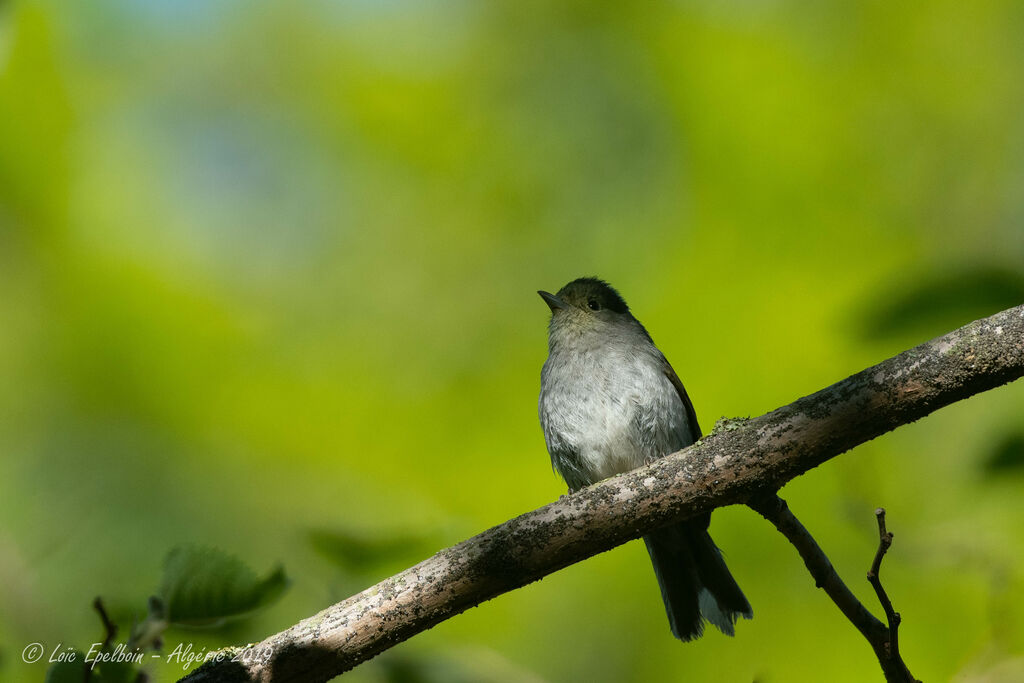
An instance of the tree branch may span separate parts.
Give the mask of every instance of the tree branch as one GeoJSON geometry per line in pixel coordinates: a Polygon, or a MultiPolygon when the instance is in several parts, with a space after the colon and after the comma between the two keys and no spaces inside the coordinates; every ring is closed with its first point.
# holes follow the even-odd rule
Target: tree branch
{"type": "Polygon", "coordinates": [[[215,681],[326,681],[419,632],[484,601],[677,520],[691,517],[724,505],[742,503],[774,491],[798,475],[862,443],[956,401],[1024,376],[1024,306],[1018,306],[961,328],[887,360],[820,391],[754,419],[730,421],[689,448],[631,472],[603,481],[483,532],[305,620],[247,650],[230,650],[241,661],[211,661],[184,679],[192,683],[215,681]]]}
{"type": "Polygon", "coordinates": [[[868,575],[889,620],[888,628],[866,609],[840,578],[826,555],[808,531],[790,510],[784,500],[773,494],[765,497],[754,498],[747,504],[776,527],[798,551],[818,587],[823,589],[847,618],[860,632],[871,646],[889,683],[919,683],[910,673],[899,652],[897,634],[900,617],[895,611],[878,578],[878,571],[882,558],[892,542],[892,534],[885,532],[884,509],[876,510],[880,532],[880,543],[868,575]]]}

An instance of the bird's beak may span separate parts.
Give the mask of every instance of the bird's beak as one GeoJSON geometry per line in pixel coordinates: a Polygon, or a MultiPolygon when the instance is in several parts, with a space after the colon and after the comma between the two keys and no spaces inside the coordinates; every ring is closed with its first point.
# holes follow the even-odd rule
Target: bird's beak
{"type": "Polygon", "coordinates": [[[568,309],[569,307],[562,299],[548,292],[542,290],[537,293],[546,301],[553,314],[558,309],[568,309]]]}

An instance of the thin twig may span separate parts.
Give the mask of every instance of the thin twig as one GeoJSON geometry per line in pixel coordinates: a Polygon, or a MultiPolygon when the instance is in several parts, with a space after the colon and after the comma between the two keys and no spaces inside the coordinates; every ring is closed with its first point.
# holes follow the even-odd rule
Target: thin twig
{"type": "Polygon", "coordinates": [[[793,514],[784,500],[773,494],[751,500],[748,505],[776,527],[798,551],[817,587],[822,588],[847,618],[866,639],[874,651],[887,681],[891,683],[918,683],[910,673],[899,653],[895,632],[901,618],[894,610],[878,579],[878,572],[881,561],[892,542],[892,534],[885,532],[883,509],[875,511],[879,521],[880,541],[868,577],[874,587],[889,620],[888,627],[867,610],[840,578],[826,555],[809,532],[793,514]]]}
{"type": "Polygon", "coordinates": [[[867,576],[885,613],[888,623],[888,637],[885,643],[888,658],[910,675],[902,659],[898,644],[898,630],[901,623],[901,614],[895,611],[891,601],[880,580],[880,570],[882,561],[891,546],[893,539],[893,534],[886,529],[885,512],[884,508],[877,508],[875,512],[879,533],[879,544],[867,576]]]}
{"type": "Polygon", "coordinates": [[[847,618],[870,643],[879,642],[887,636],[885,625],[872,614],[856,597],[839,576],[827,556],[810,533],[790,510],[785,500],[776,495],[752,500],[747,504],[777,528],[797,550],[818,588],[822,588],[847,618]]]}
{"type": "Polygon", "coordinates": [[[893,533],[886,531],[885,514],[884,508],[879,508],[875,511],[879,532],[879,544],[872,563],[867,575],[868,580],[872,586],[886,614],[890,632],[889,644],[891,653],[898,651],[897,638],[898,627],[901,621],[901,615],[895,611],[889,598],[881,583],[880,576],[881,563],[892,543],[893,533]]]}
{"type": "MultiPolygon", "coordinates": [[[[101,599],[98,595],[93,602],[93,606],[99,615],[104,628],[105,633],[100,652],[107,652],[116,635],[118,630],[116,624],[110,619],[101,599]]],[[[93,666],[86,666],[84,670],[84,679],[85,683],[89,683],[91,679],[94,668],[93,666]]]]}
{"type": "MultiPolygon", "coordinates": [[[[104,652],[108,651],[117,633],[118,629],[117,625],[110,619],[106,611],[101,598],[96,596],[93,603],[93,607],[98,613],[105,629],[105,636],[100,651],[104,652]]],[[[133,683],[148,683],[149,675],[140,669],[133,680],[133,683]]],[[[85,683],[89,683],[94,669],[91,665],[85,668],[85,675],[84,679],[85,683]]]]}
{"type": "Polygon", "coordinates": [[[112,622],[107,613],[100,597],[96,597],[92,605],[99,615],[105,630],[105,637],[100,650],[105,651],[109,648],[111,643],[116,636],[118,630],[116,624],[112,622]]]}

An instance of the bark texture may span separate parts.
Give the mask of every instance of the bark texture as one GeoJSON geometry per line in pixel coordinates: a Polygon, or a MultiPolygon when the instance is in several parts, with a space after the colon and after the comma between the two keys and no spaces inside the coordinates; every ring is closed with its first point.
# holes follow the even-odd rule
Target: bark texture
{"type": "Polygon", "coordinates": [[[190,683],[236,681],[325,681],[437,623],[504,592],[523,586],[559,569],[636,538],[653,529],[721,506],[746,502],[772,494],[791,479],[856,446],[954,402],[1024,376],[1024,304],[973,323],[889,359],[822,390],[754,419],[721,420],[713,432],[689,448],[633,471],[599,483],[492,528],[450,548],[253,646],[248,650],[227,650],[220,661],[211,661],[182,680],[190,683]]]}

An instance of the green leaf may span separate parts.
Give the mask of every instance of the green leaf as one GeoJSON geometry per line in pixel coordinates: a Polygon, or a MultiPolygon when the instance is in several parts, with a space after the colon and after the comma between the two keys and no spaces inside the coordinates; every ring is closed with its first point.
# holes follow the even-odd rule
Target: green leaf
{"type": "Polygon", "coordinates": [[[93,675],[90,680],[90,683],[133,683],[136,679],[138,672],[136,666],[129,662],[102,662],[96,668],[93,675]]]}
{"type": "Polygon", "coordinates": [[[47,671],[44,683],[83,683],[87,670],[92,669],[89,679],[90,683],[132,683],[136,680],[138,672],[137,667],[130,662],[123,662],[111,661],[98,663],[94,668],[91,661],[85,661],[86,655],[76,651],[75,661],[58,662],[51,665],[47,671]]]}
{"type": "Polygon", "coordinates": [[[985,472],[992,477],[1007,473],[1024,472],[1024,431],[1006,434],[992,449],[984,463],[985,472]]]}
{"type": "Polygon", "coordinates": [[[891,292],[872,300],[878,302],[866,315],[863,331],[868,339],[885,339],[900,335],[933,336],[944,331],[1024,302],[1024,273],[993,266],[972,268],[934,274],[906,283],[893,283],[890,287],[891,292]]]}
{"type": "Polygon", "coordinates": [[[188,626],[217,626],[229,619],[242,617],[271,603],[283,593],[288,583],[283,567],[278,566],[262,579],[239,559],[215,548],[180,546],[173,549],[165,560],[160,596],[166,611],[165,616],[170,623],[188,626]]]}
{"type": "Polygon", "coordinates": [[[392,533],[382,537],[374,537],[346,530],[313,529],[308,532],[308,538],[313,548],[326,559],[346,569],[362,572],[370,571],[390,562],[420,555],[429,546],[423,537],[409,534],[404,535],[392,533]]]}
{"type": "Polygon", "coordinates": [[[57,662],[51,665],[46,672],[45,683],[82,683],[88,666],[84,661],[84,654],[80,652],[76,651],[74,661],[69,661],[57,662]]]}

